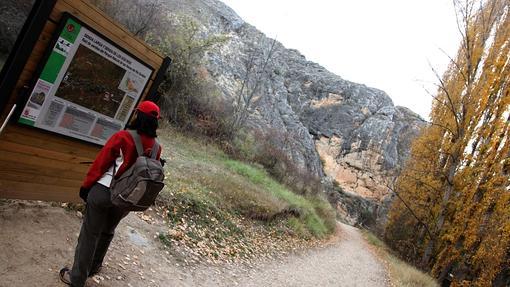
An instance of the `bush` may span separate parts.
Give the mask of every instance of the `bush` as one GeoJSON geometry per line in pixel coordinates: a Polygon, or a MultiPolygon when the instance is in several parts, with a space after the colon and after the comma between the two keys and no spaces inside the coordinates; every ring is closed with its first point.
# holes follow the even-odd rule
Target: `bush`
{"type": "Polygon", "coordinates": [[[158,90],[161,96],[160,101],[163,117],[167,119],[175,126],[185,131],[203,134],[215,138],[223,138],[229,134],[226,119],[229,112],[221,97],[221,93],[216,86],[203,62],[204,55],[227,41],[228,37],[224,35],[206,35],[195,20],[186,16],[173,15],[165,19],[165,25],[164,34],[160,30],[147,33],[146,41],[156,48],[163,54],[169,56],[172,60],[172,64],[158,90]]]}
{"type": "Polygon", "coordinates": [[[302,195],[314,195],[321,194],[323,189],[320,179],[317,175],[312,174],[307,170],[296,165],[284,149],[286,144],[290,142],[290,134],[281,132],[274,129],[268,129],[264,132],[260,131],[254,131],[250,133],[243,130],[236,135],[232,142],[233,143],[226,152],[241,160],[256,163],[264,167],[273,178],[287,186],[295,192],[302,195]]]}
{"type": "Polygon", "coordinates": [[[166,26],[165,15],[167,12],[163,4],[158,0],[125,0],[121,1],[99,0],[90,0],[92,4],[99,8],[126,27],[134,35],[143,39],[150,31],[161,31],[166,26]]]}

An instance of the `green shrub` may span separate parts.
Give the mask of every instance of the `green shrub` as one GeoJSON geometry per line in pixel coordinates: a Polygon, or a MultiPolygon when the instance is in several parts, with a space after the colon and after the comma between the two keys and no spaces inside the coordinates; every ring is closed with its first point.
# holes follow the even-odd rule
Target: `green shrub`
{"type": "Polygon", "coordinates": [[[320,218],[324,220],[324,224],[327,229],[327,233],[332,233],[336,230],[337,222],[336,217],[336,213],[329,202],[326,198],[319,196],[314,197],[309,197],[308,199],[313,205],[316,212],[320,218]]]}
{"type": "Polygon", "coordinates": [[[252,133],[247,132],[242,129],[238,131],[232,140],[232,148],[228,152],[236,158],[241,160],[248,161],[253,161],[254,157],[257,152],[257,146],[255,138],[252,133]]]}
{"type": "Polygon", "coordinates": [[[205,67],[203,60],[205,53],[212,51],[230,39],[224,35],[205,35],[197,22],[190,17],[183,15],[173,15],[166,20],[164,32],[158,31],[148,33],[146,39],[151,45],[155,47],[163,54],[169,56],[172,60],[172,65],[165,75],[165,79],[158,89],[162,97],[159,102],[164,118],[168,119],[174,126],[186,131],[195,132],[215,138],[225,138],[229,133],[227,127],[226,118],[229,112],[214,81],[205,67]]]}

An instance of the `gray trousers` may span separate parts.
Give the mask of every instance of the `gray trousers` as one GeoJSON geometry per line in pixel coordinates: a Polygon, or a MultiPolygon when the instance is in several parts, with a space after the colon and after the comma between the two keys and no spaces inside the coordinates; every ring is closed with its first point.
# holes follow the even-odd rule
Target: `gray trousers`
{"type": "Polygon", "coordinates": [[[77,287],[83,287],[92,270],[96,270],[101,266],[109,246],[113,238],[115,229],[122,218],[126,216],[129,212],[121,209],[115,206],[111,203],[109,188],[96,183],[91,189],[88,195],[87,200],[86,208],[75,253],[74,262],[70,274],[72,286],[77,287]]]}

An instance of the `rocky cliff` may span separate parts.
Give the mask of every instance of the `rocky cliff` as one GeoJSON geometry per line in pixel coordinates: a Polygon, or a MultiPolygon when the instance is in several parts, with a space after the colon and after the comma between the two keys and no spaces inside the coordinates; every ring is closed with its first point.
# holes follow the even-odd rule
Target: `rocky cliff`
{"type": "MultiPolygon", "coordinates": [[[[386,182],[402,165],[408,155],[411,141],[425,122],[416,114],[407,108],[395,106],[389,96],[383,91],[345,80],[315,63],[309,61],[296,50],[288,49],[276,42],[276,49],[266,73],[265,80],[258,93],[247,124],[250,129],[260,131],[275,130],[285,135],[281,146],[296,163],[317,175],[336,181],[343,190],[338,207],[353,221],[358,221],[368,213],[378,217],[384,217],[385,209],[391,200],[386,182]]],[[[193,15],[207,33],[227,34],[231,39],[217,51],[208,55],[208,70],[223,93],[226,103],[232,103],[246,72],[246,65],[256,46],[262,51],[255,63],[262,63],[263,51],[268,51],[271,43],[259,30],[244,21],[231,9],[219,1],[211,0],[167,0],[171,13],[193,15]]]]}
{"type": "MultiPolygon", "coordinates": [[[[384,217],[385,204],[379,203],[392,200],[384,183],[404,162],[409,152],[410,142],[424,123],[417,114],[404,107],[395,107],[389,96],[383,91],[348,81],[328,71],[317,63],[310,62],[296,50],[288,49],[276,41],[274,52],[254,98],[246,124],[248,130],[266,134],[270,131],[280,135],[278,145],[299,166],[322,178],[325,183],[336,181],[341,188],[335,190],[339,208],[353,224],[370,213],[375,217],[384,217]]],[[[218,0],[162,0],[171,16],[184,15],[194,18],[201,26],[203,35],[223,34],[230,38],[219,49],[206,55],[206,64],[208,73],[220,90],[225,104],[232,105],[245,77],[247,65],[251,58],[259,70],[272,43],[265,35],[243,20],[231,9],[218,0]]],[[[12,23],[6,23],[2,31],[10,31],[12,23]]],[[[4,38],[12,39],[11,35],[0,34],[4,38]]]]}

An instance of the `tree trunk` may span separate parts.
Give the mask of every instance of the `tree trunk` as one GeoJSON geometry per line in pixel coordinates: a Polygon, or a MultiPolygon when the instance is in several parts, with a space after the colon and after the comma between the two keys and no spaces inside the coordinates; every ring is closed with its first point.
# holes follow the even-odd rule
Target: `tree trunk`
{"type": "Polygon", "coordinates": [[[435,239],[439,237],[444,224],[448,205],[449,201],[454,189],[454,179],[458,165],[459,165],[460,161],[456,151],[451,157],[452,161],[448,168],[446,184],[445,191],[442,199],[440,212],[436,222],[434,233],[434,237],[428,242],[421,260],[424,267],[429,265],[430,260],[435,246],[435,239]]]}

